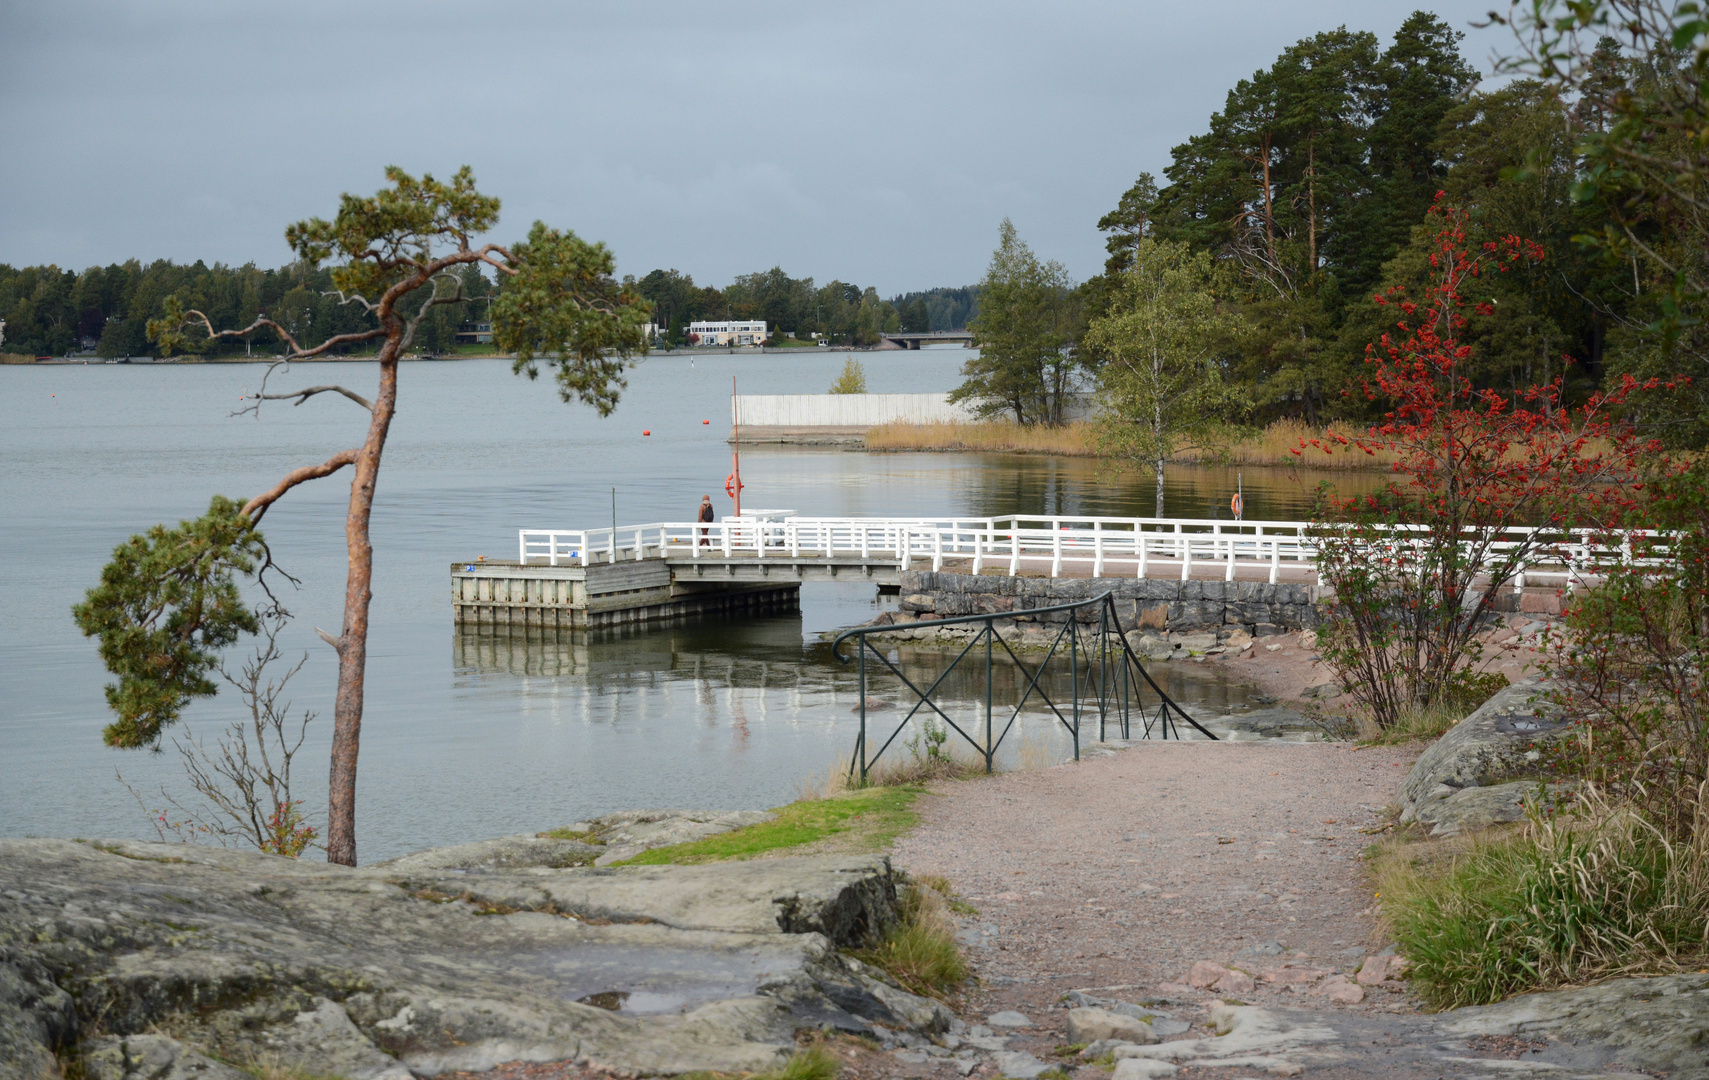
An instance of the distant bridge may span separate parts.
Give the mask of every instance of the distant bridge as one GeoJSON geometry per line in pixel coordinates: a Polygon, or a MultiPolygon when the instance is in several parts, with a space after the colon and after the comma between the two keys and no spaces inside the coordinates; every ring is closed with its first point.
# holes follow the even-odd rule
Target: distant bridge
{"type": "Polygon", "coordinates": [[[971,347],[975,341],[971,331],[965,329],[907,333],[883,333],[879,349],[900,349],[919,350],[923,345],[960,342],[966,347],[971,347]]]}

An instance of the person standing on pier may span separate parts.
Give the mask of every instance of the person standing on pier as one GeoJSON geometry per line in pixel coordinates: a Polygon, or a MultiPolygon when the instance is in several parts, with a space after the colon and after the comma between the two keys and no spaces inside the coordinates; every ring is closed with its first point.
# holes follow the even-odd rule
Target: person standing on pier
{"type": "MultiPolygon", "coordinates": [[[[698,522],[709,523],[714,520],[714,511],[710,496],[705,495],[699,508],[698,515],[698,522]]],[[[709,530],[705,528],[700,528],[696,542],[697,548],[707,540],[709,530]]]]}

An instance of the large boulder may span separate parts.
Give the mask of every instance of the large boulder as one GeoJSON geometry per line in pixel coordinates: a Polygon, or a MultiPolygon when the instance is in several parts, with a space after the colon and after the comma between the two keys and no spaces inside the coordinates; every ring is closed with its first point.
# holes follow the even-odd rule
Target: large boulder
{"type": "Polygon", "coordinates": [[[1525,820],[1530,808],[1540,802],[1555,804],[1569,792],[1570,785],[1541,783],[1537,781],[1515,781],[1486,787],[1453,788],[1444,784],[1414,807],[1413,814],[1417,821],[1428,828],[1433,836],[1450,836],[1469,828],[1482,828],[1525,820]]]}
{"type": "MultiPolygon", "coordinates": [[[[1401,819],[1408,822],[1424,813],[1423,804],[1445,800],[1463,789],[1488,788],[1540,775],[1541,746],[1564,735],[1572,726],[1546,698],[1547,684],[1535,676],[1501,690],[1426,749],[1409,772],[1401,788],[1401,819]]],[[[1494,803],[1513,797],[1509,794],[1469,799],[1431,811],[1438,826],[1452,822],[1454,810],[1462,808],[1475,813],[1486,813],[1494,803]]]]}

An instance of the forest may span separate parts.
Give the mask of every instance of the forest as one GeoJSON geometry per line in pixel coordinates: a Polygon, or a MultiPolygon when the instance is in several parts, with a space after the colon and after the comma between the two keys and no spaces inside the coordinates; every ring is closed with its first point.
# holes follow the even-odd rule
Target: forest
{"type": "MultiPolygon", "coordinates": [[[[59,356],[89,350],[102,357],[142,356],[153,351],[145,333],[147,320],[159,317],[165,297],[176,294],[185,305],[205,312],[216,326],[247,326],[258,312],[268,314],[308,345],[369,326],[367,313],[333,295],[330,271],[295,264],[267,271],[251,266],[128,262],[76,272],[49,266],[16,268],[0,263],[0,319],[5,321],[3,349],[14,354],[59,356]]],[[[705,319],[764,319],[778,332],[806,338],[818,333],[836,344],[864,347],[876,344],[882,332],[964,328],[974,309],[973,288],[942,288],[881,299],[876,290],[834,280],[822,286],[775,269],[741,276],[724,289],[697,286],[692,277],[674,270],[655,270],[638,279],[627,278],[652,305],[670,344],[685,344],[687,323],[705,319]]],[[[464,302],[440,306],[423,323],[415,346],[428,353],[451,352],[460,324],[483,319],[499,287],[473,267],[463,272],[464,302]]],[[[276,352],[280,344],[272,332],[260,331],[247,341],[210,346],[215,353],[276,352]]]]}
{"type": "MultiPolygon", "coordinates": [[[[1668,379],[1674,393],[1633,397],[1625,413],[1670,446],[1709,445],[1709,366],[1701,317],[1704,232],[1701,156],[1689,132],[1703,130],[1697,54],[1675,45],[1666,27],[1626,47],[1586,29],[1545,49],[1523,39],[1487,89],[1461,53],[1463,35],[1429,12],[1411,14],[1387,45],[1370,33],[1338,28],[1293,43],[1269,66],[1236,83],[1202,131],[1174,148],[1161,178],[1144,172],[1099,221],[1109,253],[1104,273],[1075,284],[1059,264],[1034,254],[1007,221],[980,291],[984,311],[972,320],[983,354],[957,393],[995,415],[1050,424],[1061,394],[1097,388],[1116,409],[1125,390],[1112,379],[1112,321],[1133,315],[1135,282],[1169,263],[1173,291],[1157,302],[1171,321],[1198,323],[1175,358],[1187,367],[1128,402],[1151,414],[1174,377],[1186,432],[1207,418],[1254,427],[1290,419],[1310,426],[1375,417],[1382,408],[1365,389],[1367,352],[1395,328],[1397,311],[1384,300],[1419,295],[1433,273],[1443,212],[1461,215],[1472,251],[1517,238],[1538,245],[1543,256],[1478,278],[1471,297],[1491,313],[1467,328],[1465,377],[1515,398],[1561,378],[1563,402],[1578,403],[1627,377],[1668,379]],[[1144,250],[1161,260],[1142,275],[1135,253],[1144,250]]],[[[1637,0],[1618,10],[1649,11],[1637,0]]]]}

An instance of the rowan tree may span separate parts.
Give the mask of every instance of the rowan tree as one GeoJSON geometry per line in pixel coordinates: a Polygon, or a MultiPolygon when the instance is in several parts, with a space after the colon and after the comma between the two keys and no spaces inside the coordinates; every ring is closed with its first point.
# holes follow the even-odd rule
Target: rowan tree
{"type": "Polygon", "coordinates": [[[1513,235],[1475,248],[1467,243],[1465,213],[1439,204],[1430,211],[1438,226],[1430,283],[1416,300],[1400,287],[1374,299],[1395,317],[1395,330],[1369,349],[1362,393],[1387,408],[1380,422],[1355,435],[1333,431],[1294,450],[1307,464],[1314,452],[1385,451],[1396,456],[1392,479],[1373,495],[1340,501],[1327,492],[1316,539],[1318,573],[1336,592],[1319,651],[1380,727],[1392,726],[1410,708],[1432,705],[1478,660],[1476,632],[1503,588],[1534,559],[1578,528],[1613,529],[1633,509],[1638,467],[1660,445],[1640,439],[1614,415],[1633,392],[1660,386],[1627,378],[1575,409],[1562,402],[1562,377],[1511,395],[1474,385],[1465,372],[1474,355],[1466,339],[1470,321],[1497,317],[1481,278],[1544,260],[1543,248],[1513,235]]]}
{"type": "Polygon", "coordinates": [[[379,385],[371,398],[343,386],[319,385],[282,393],[262,391],[254,407],[269,399],[302,402],[322,393],[338,393],[370,415],[362,443],[292,471],[271,488],[240,503],[216,499],[207,516],[171,531],[159,527],[120,546],[100,585],[74,613],[82,630],[100,636],[103,659],[120,680],[107,697],[119,720],[105,731],[110,746],[153,747],[190,699],[213,693],[214,650],[257,627],[237,601],[233,575],[251,573],[264,544],[256,527],[271,505],[302,483],[354,468],[345,527],[349,566],[341,631],[325,637],[340,658],[332,742],[326,846],[330,863],[356,864],[355,800],[373,564],[370,522],[383,450],[397,403],[399,361],[435,308],[465,300],[462,268],[483,266],[498,275],[502,289],[490,305],[496,347],[515,356],[513,371],[535,379],[541,360],[555,368],[560,397],[593,405],[604,416],[615,407],[628,359],[646,348],[643,333],[650,307],[631,286],[616,281],[610,249],[536,222],[524,241],[509,246],[475,241],[498,222],[499,199],[479,193],[466,165],[448,183],[387,168],[388,186],[369,198],[345,194],[333,219],[310,218],[287,227],[286,241],[309,269],[329,261],[335,297],[367,318],[366,329],[337,333],[310,347],[282,322],[262,314],[246,327],[219,330],[206,314],[167,296],[162,316],[147,323],[149,336],[168,354],[193,340],[239,340],[268,329],[285,343],[285,362],[373,345],[379,385]]]}

